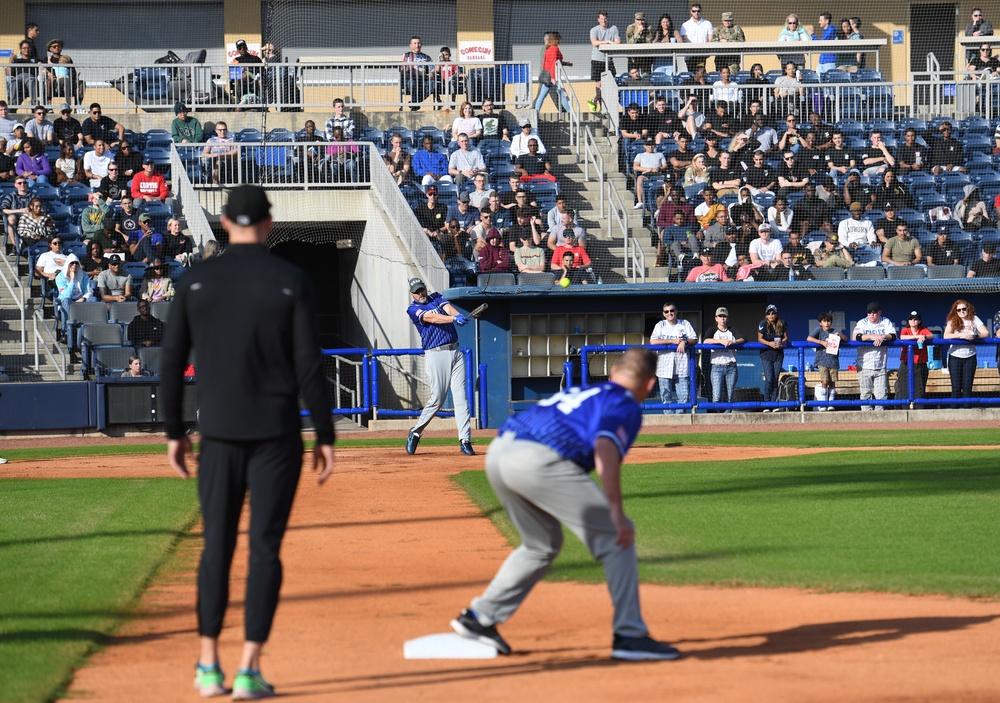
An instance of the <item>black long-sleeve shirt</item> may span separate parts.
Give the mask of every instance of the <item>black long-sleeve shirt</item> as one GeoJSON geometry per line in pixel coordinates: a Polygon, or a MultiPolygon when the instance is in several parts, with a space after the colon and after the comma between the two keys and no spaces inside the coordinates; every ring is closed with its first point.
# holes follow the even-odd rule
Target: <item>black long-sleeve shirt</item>
{"type": "Polygon", "coordinates": [[[263,245],[230,245],[224,254],[193,267],[179,282],[165,338],[162,362],[161,408],[168,438],[177,440],[185,435],[181,413],[184,370],[192,348],[196,356],[200,434],[214,439],[241,441],[269,439],[300,431],[299,394],[312,414],[318,444],[332,444],[335,438],[318,337],[317,310],[312,286],[302,269],[271,255],[263,245]]]}

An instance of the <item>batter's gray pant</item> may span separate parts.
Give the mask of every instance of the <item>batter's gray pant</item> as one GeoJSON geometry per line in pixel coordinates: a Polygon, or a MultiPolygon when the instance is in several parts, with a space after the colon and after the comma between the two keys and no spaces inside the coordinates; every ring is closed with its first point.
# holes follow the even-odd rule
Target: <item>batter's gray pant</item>
{"type": "Polygon", "coordinates": [[[443,406],[449,387],[451,389],[454,405],[456,423],[460,440],[471,440],[471,424],[470,413],[466,391],[466,375],[464,354],[455,344],[453,348],[437,348],[424,352],[425,366],[431,389],[431,396],[412,430],[419,435],[443,406]]]}
{"type": "Polygon", "coordinates": [[[510,554],[482,596],[472,600],[472,607],[483,624],[502,623],[510,618],[533,587],[543,576],[560,551],[563,543],[562,523],[574,533],[603,565],[608,588],[614,605],[614,633],[629,637],[640,637],[649,633],[641,615],[638,587],[639,581],[635,545],[623,548],[615,544],[616,530],[611,520],[607,498],[591,477],[576,464],[563,458],[547,446],[531,441],[515,439],[513,433],[506,433],[492,442],[486,455],[486,473],[492,487],[522,539],[522,544],[510,554]]]}

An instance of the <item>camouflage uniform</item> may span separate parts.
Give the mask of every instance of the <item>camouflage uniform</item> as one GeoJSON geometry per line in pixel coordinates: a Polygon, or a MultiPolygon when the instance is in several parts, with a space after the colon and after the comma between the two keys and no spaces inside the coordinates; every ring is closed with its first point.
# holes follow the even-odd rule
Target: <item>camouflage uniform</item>
{"type": "MultiPolygon", "coordinates": [[[[728,42],[745,42],[746,40],[742,27],[734,23],[731,27],[726,27],[723,23],[715,27],[714,34],[714,41],[720,41],[722,38],[728,42]]],[[[740,55],[719,55],[715,57],[715,67],[717,72],[724,66],[728,66],[734,75],[739,69],[740,63],[740,55]]]]}

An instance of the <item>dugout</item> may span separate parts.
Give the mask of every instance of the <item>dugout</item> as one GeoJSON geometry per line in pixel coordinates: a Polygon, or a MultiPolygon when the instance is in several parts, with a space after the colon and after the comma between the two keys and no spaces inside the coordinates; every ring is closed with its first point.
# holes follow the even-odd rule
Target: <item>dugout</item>
{"type": "MultiPolygon", "coordinates": [[[[716,307],[728,307],[731,323],[750,341],[756,341],[756,330],[768,303],[778,306],[780,316],[789,324],[789,339],[804,341],[819,313],[825,311],[843,314],[848,335],[856,322],[864,317],[868,302],[876,301],[897,329],[911,310],[919,310],[927,327],[943,327],[948,310],[956,298],[968,299],[991,332],[994,313],[1000,308],[1000,279],[960,280],[873,284],[865,281],[656,285],[652,284],[593,285],[570,288],[472,287],[449,289],[442,294],[466,312],[487,301],[489,308],[477,323],[460,328],[460,343],[475,350],[478,364],[486,364],[489,393],[488,408],[491,423],[560,389],[563,363],[576,360],[574,381],[579,382],[579,360],[572,352],[587,344],[645,344],[665,302],[673,302],[700,334],[713,320],[716,307]]],[[[746,350],[738,353],[740,375],[737,387],[748,400],[762,387],[758,350],[746,350]]],[[[606,360],[598,359],[590,365],[591,379],[606,376],[606,360]]],[[[794,364],[793,355],[786,353],[785,365],[794,364]]],[[[982,362],[995,363],[993,355],[982,362]]]]}

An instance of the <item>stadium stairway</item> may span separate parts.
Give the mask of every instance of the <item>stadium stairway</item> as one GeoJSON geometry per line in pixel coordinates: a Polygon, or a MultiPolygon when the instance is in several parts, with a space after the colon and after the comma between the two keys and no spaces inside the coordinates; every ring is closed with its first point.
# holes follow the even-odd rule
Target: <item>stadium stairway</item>
{"type": "MultiPolygon", "coordinates": [[[[583,148],[579,158],[570,142],[570,123],[559,115],[544,113],[539,116],[538,127],[539,133],[552,157],[552,168],[559,181],[561,192],[567,196],[569,206],[577,211],[578,222],[590,239],[588,252],[604,283],[624,283],[624,242],[621,236],[608,237],[608,221],[611,206],[605,194],[605,217],[600,215],[601,189],[608,187],[595,177],[592,168],[589,182],[585,180],[583,148]]],[[[648,233],[643,229],[642,212],[633,210],[634,197],[626,187],[626,176],[617,170],[617,140],[609,136],[606,121],[599,115],[584,112],[581,116],[581,130],[591,129],[605,166],[604,179],[613,182],[626,208],[620,213],[628,225],[630,233],[644,249],[648,266],[652,266],[656,255],[655,247],[650,247],[648,233]]]]}

